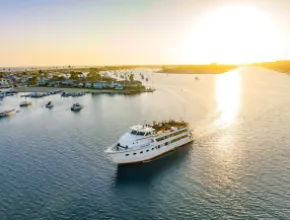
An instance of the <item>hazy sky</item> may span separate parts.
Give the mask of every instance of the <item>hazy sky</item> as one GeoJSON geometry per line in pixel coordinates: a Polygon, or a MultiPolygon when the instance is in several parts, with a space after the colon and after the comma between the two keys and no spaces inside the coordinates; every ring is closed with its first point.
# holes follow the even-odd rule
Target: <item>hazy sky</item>
{"type": "MultiPolygon", "coordinates": [[[[117,0],[0,0],[0,26],[1,30],[0,41],[0,66],[5,67],[9,66],[66,65],[105,65],[128,64],[163,64],[247,61],[247,53],[252,54],[251,60],[280,59],[290,59],[290,42],[284,39],[290,39],[290,0],[254,0],[250,1],[242,0],[117,0]],[[242,36],[231,36],[230,30],[235,24],[231,23],[231,16],[221,18],[220,14],[215,24],[214,19],[204,24],[203,20],[210,14],[226,6],[248,6],[262,13],[268,20],[259,19],[255,24],[263,23],[263,33],[259,27],[250,29],[251,33],[245,29],[251,19],[258,19],[258,17],[247,15],[248,11],[242,10],[238,19],[242,36]],[[253,48],[258,42],[260,37],[264,39],[265,49],[270,45],[269,51],[265,50],[263,53],[272,53],[273,48],[280,48],[275,57],[263,56],[253,48]],[[236,49],[245,49],[240,53],[234,50],[235,45],[239,45],[236,49]],[[241,16],[248,18],[248,23],[243,23],[241,16]],[[219,26],[222,21],[226,21],[226,27],[219,26]],[[226,44],[234,38],[236,39],[230,45],[226,44]],[[219,34],[219,42],[214,38],[219,34]],[[271,23],[268,29],[268,21],[271,23]],[[227,30],[226,34],[221,30],[227,30]],[[208,30],[203,32],[198,30],[208,30]]],[[[256,50],[260,49],[264,45],[260,44],[256,50]]]]}

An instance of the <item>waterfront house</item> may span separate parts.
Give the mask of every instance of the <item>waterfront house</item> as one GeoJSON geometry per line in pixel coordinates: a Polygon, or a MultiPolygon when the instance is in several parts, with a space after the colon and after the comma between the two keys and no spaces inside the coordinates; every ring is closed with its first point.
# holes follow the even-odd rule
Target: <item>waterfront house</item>
{"type": "Polygon", "coordinates": [[[49,83],[50,79],[49,78],[43,77],[44,78],[39,78],[37,84],[38,85],[47,85],[49,83]]]}
{"type": "Polygon", "coordinates": [[[98,89],[103,89],[104,87],[103,83],[101,82],[97,82],[93,83],[93,88],[98,89]]]}
{"type": "Polygon", "coordinates": [[[113,88],[115,88],[116,85],[114,81],[111,81],[108,85],[108,87],[113,88]]]}
{"type": "Polygon", "coordinates": [[[8,79],[2,78],[0,78],[0,86],[5,86],[9,85],[9,83],[8,79]]]}
{"type": "Polygon", "coordinates": [[[118,90],[123,90],[124,88],[124,86],[118,83],[117,85],[116,83],[115,89],[118,90]]]}
{"type": "Polygon", "coordinates": [[[77,86],[82,88],[84,85],[84,83],[80,82],[77,84],[79,85],[77,86]]]}
{"type": "Polygon", "coordinates": [[[93,85],[93,87],[97,89],[110,88],[115,88],[115,84],[116,85],[114,81],[109,82],[105,81],[97,81],[99,82],[95,82],[93,85]]]}
{"type": "Polygon", "coordinates": [[[86,82],[85,85],[86,88],[91,88],[92,87],[92,83],[90,82],[86,82]]]}
{"type": "Polygon", "coordinates": [[[64,85],[71,86],[78,86],[78,82],[76,80],[72,80],[68,79],[69,80],[65,80],[61,83],[64,85]]]}

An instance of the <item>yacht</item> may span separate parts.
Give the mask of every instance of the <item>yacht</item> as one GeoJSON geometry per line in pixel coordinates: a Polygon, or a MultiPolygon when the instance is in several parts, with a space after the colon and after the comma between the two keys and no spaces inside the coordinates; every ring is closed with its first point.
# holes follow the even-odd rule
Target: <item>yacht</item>
{"type": "Polygon", "coordinates": [[[112,161],[118,164],[122,164],[139,163],[148,162],[153,159],[158,157],[179,147],[193,141],[193,135],[192,131],[188,128],[188,123],[183,121],[166,121],[164,122],[156,122],[151,125],[148,124],[132,126],[129,131],[122,136],[118,141],[118,142],[109,147],[105,152],[112,161]]]}
{"type": "Polygon", "coordinates": [[[74,106],[71,107],[71,111],[79,111],[83,108],[82,105],[78,104],[80,103],[76,103],[72,105],[74,106]]]}

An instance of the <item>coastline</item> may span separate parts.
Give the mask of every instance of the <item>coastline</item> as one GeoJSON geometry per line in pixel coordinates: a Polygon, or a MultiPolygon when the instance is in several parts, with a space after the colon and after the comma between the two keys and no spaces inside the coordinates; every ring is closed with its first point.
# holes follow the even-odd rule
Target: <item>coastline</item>
{"type": "Polygon", "coordinates": [[[95,94],[100,93],[100,94],[104,93],[119,94],[138,93],[141,93],[148,92],[150,91],[145,91],[127,90],[117,90],[99,89],[81,88],[70,88],[52,87],[44,87],[32,86],[30,87],[21,87],[13,88],[12,92],[13,91],[18,92],[43,92],[43,93],[47,92],[51,92],[57,90],[63,90],[63,92],[72,92],[70,93],[77,92],[83,92],[88,91],[95,94]]]}
{"type": "Polygon", "coordinates": [[[202,73],[186,72],[169,72],[163,71],[154,72],[157,74],[170,74],[175,75],[173,74],[178,75],[184,74],[189,75],[212,75],[223,74],[221,73],[202,73]]]}

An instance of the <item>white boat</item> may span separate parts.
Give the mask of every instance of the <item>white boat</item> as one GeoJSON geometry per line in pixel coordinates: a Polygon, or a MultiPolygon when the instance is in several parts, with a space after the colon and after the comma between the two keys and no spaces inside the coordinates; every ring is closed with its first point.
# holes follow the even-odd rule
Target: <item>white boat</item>
{"type": "Polygon", "coordinates": [[[25,100],[20,103],[20,107],[26,107],[32,105],[32,102],[25,100]]]}
{"type": "Polygon", "coordinates": [[[188,128],[188,123],[181,121],[180,122],[174,121],[166,121],[168,122],[155,123],[152,125],[138,125],[134,126],[118,140],[118,142],[109,147],[105,152],[109,157],[112,161],[118,164],[123,164],[138,163],[147,162],[179,147],[193,141],[193,136],[192,131],[188,128]]]}
{"type": "MultiPolygon", "coordinates": [[[[26,107],[32,105],[32,103],[33,102],[29,101],[26,100],[27,96],[24,95],[25,99],[25,100],[20,103],[20,107],[26,107]]],[[[25,93],[26,91],[26,85],[25,87],[25,93]]]]}
{"type": "Polygon", "coordinates": [[[71,111],[79,111],[83,108],[82,105],[78,104],[80,103],[76,103],[72,105],[74,106],[71,107],[71,111]]]}

